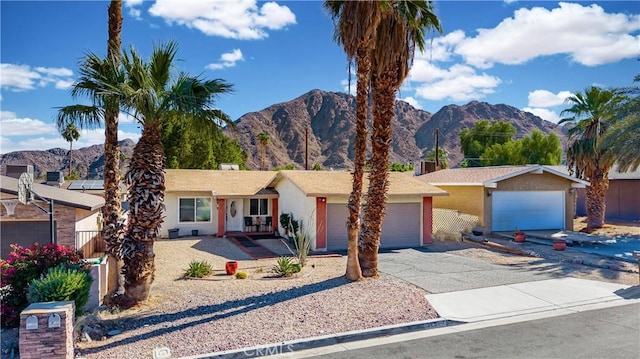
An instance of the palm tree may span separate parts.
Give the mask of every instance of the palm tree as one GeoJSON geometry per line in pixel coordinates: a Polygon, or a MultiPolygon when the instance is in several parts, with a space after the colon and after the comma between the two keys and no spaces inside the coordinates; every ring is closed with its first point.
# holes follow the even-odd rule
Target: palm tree
{"type": "Polygon", "coordinates": [[[383,220],[386,208],[386,197],[388,181],[389,152],[392,135],[391,123],[394,115],[396,93],[409,72],[416,47],[422,51],[425,47],[425,33],[431,29],[442,32],[438,17],[434,14],[431,0],[391,0],[387,2],[388,8],[384,13],[377,29],[372,59],[372,69],[371,78],[373,110],[373,121],[371,139],[372,147],[371,170],[360,243],[360,263],[365,277],[378,277],[377,259],[383,220]]]}
{"type": "MultiPolygon", "coordinates": [[[[619,171],[624,172],[631,170],[635,171],[640,165],[640,136],[637,135],[640,133],[640,87],[633,87],[622,89],[623,93],[630,97],[624,102],[617,112],[617,116],[619,120],[605,136],[600,145],[602,150],[608,149],[607,153],[615,160],[619,171]]],[[[640,75],[637,75],[633,82],[640,82],[640,75]]]]}
{"type": "Polygon", "coordinates": [[[356,103],[356,129],[354,165],[352,188],[348,203],[349,215],[347,222],[348,238],[348,245],[346,275],[348,279],[354,281],[362,278],[358,255],[358,237],[359,233],[363,178],[366,159],[367,125],[367,116],[371,68],[371,52],[378,25],[384,8],[382,3],[377,1],[325,1],[324,5],[334,20],[335,26],[335,39],[344,49],[350,64],[355,60],[357,72],[356,103]]]}
{"type": "MultiPolygon", "coordinates": [[[[118,99],[106,92],[102,85],[108,83],[114,84],[123,80],[111,64],[119,64],[120,55],[122,20],[122,0],[111,0],[108,10],[108,34],[107,59],[102,59],[92,52],[88,53],[80,64],[80,77],[71,90],[72,97],[75,99],[82,96],[86,96],[92,101],[92,105],[77,105],[67,106],[59,109],[57,120],[58,128],[63,128],[69,123],[73,123],[82,128],[98,128],[104,120],[105,134],[104,152],[105,160],[104,175],[105,206],[102,208],[104,224],[101,231],[101,235],[104,239],[107,247],[107,253],[118,261],[118,269],[122,266],[119,252],[122,239],[124,235],[124,220],[122,216],[119,167],[120,153],[118,142],[118,124],[119,106],[118,99]]],[[[121,280],[119,282],[118,292],[123,292],[121,280]]]]}
{"type": "Polygon", "coordinates": [[[68,176],[71,177],[72,167],[72,141],[76,141],[80,138],[80,134],[78,128],[72,123],[68,123],[64,129],[61,134],[65,141],[70,142],[69,161],[69,167],[68,176]]]}
{"type": "Polygon", "coordinates": [[[228,116],[221,111],[213,107],[216,96],[232,92],[232,86],[221,79],[206,80],[183,73],[172,74],[177,47],[177,43],[171,42],[155,48],[148,62],[142,59],[133,49],[123,54],[121,67],[125,80],[116,86],[109,86],[108,92],[118,97],[123,109],[133,117],[142,127],[141,137],[134,150],[126,177],[129,186],[128,197],[130,204],[129,224],[122,245],[121,253],[124,261],[125,285],[125,302],[131,304],[147,299],[155,272],[153,245],[155,240],[159,238],[159,228],[163,220],[162,214],[164,205],[164,168],[165,158],[161,140],[161,132],[163,121],[173,115],[182,114],[183,118],[190,119],[195,127],[212,131],[223,124],[234,125],[228,116]]]}
{"type": "Polygon", "coordinates": [[[617,106],[626,98],[616,90],[606,90],[593,86],[584,90],[584,93],[578,92],[567,98],[566,102],[571,106],[561,112],[561,116],[571,115],[571,117],[563,118],[559,123],[572,123],[574,126],[568,130],[568,139],[567,160],[570,173],[574,174],[579,178],[589,181],[590,184],[586,190],[585,204],[587,212],[587,228],[601,228],[604,224],[606,208],[605,197],[608,186],[608,173],[614,162],[613,157],[607,154],[608,149],[598,146],[609,129],[615,119],[617,106]]]}
{"type": "Polygon", "coordinates": [[[267,133],[263,132],[261,132],[257,137],[261,146],[260,154],[261,160],[261,164],[260,169],[262,170],[266,170],[265,165],[266,149],[269,143],[270,139],[267,133]]]}

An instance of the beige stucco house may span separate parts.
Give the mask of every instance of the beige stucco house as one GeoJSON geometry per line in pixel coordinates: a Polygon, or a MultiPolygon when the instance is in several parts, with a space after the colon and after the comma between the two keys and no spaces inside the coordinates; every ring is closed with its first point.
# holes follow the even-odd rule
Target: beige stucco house
{"type": "Polygon", "coordinates": [[[573,221],[576,190],[585,187],[588,183],[551,168],[539,165],[529,165],[527,166],[499,166],[447,169],[416,176],[416,178],[447,191],[450,196],[434,198],[434,207],[451,209],[479,217],[479,224],[484,228],[484,232],[524,230],[558,229],[573,230],[573,221]]]}
{"type": "MultiPolygon", "coordinates": [[[[278,228],[280,215],[284,213],[292,214],[294,218],[302,223],[302,228],[310,234],[312,250],[345,250],[347,241],[346,222],[348,214],[347,203],[351,188],[352,173],[339,171],[278,171],[181,170],[169,168],[166,172],[165,220],[161,230],[162,237],[171,237],[171,232],[184,236],[190,235],[192,230],[198,230],[198,235],[211,235],[222,236],[234,232],[277,231],[284,235],[284,230],[278,228]]],[[[401,173],[390,173],[387,214],[383,224],[382,247],[409,247],[431,242],[432,224],[432,197],[446,195],[445,191],[401,173]]],[[[365,191],[368,184],[365,180],[365,191]]]]}

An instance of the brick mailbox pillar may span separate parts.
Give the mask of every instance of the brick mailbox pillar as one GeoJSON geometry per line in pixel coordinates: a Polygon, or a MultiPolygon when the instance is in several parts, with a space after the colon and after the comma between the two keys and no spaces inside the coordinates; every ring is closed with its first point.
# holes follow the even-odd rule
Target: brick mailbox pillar
{"type": "Polygon", "coordinates": [[[74,314],[75,306],[73,301],[67,301],[63,302],[52,302],[34,303],[28,306],[20,315],[19,345],[20,359],[37,359],[42,358],[63,359],[74,359],[73,335],[74,329],[74,314]]]}

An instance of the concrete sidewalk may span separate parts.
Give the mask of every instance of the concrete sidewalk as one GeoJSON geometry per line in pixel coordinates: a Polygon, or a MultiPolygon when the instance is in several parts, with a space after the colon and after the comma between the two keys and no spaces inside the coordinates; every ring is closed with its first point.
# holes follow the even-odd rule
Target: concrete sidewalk
{"type": "Polygon", "coordinates": [[[562,278],[512,284],[444,293],[426,295],[427,300],[436,310],[442,318],[463,322],[475,322],[571,308],[593,305],[601,307],[630,304],[640,302],[640,287],[573,278],[562,278]]]}

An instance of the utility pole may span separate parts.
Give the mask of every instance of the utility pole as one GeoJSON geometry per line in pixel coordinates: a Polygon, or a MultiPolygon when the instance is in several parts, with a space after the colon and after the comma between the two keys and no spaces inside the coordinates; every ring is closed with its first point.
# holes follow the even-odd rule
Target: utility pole
{"type": "Polygon", "coordinates": [[[435,165],[437,171],[439,167],[439,128],[436,128],[435,131],[435,165]]]}
{"type": "Polygon", "coordinates": [[[305,129],[305,170],[308,170],[308,126],[306,126],[305,129]]]}

